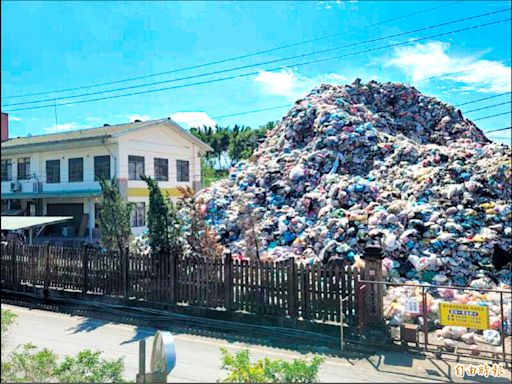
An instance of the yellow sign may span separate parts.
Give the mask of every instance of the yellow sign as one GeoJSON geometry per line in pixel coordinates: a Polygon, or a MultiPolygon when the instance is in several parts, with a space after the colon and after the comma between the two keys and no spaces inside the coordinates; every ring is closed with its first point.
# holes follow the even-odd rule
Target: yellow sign
{"type": "Polygon", "coordinates": [[[441,325],[466,327],[467,328],[483,330],[489,329],[489,311],[487,306],[472,305],[448,303],[440,303],[439,305],[440,321],[441,325]]]}

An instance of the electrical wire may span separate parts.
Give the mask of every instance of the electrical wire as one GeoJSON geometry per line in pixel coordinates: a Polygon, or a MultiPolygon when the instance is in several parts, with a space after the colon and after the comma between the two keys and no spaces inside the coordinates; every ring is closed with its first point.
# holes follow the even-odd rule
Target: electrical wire
{"type": "Polygon", "coordinates": [[[499,116],[505,115],[509,115],[512,113],[509,111],[507,112],[505,112],[488,116],[478,118],[470,120],[475,121],[483,120],[499,116]]]}
{"type": "Polygon", "coordinates": [[[467,102],[462,103],[460,104],[454,105],[454,107],[458,107],[462,106],[467,105],[481,101],[487,100],[510,94],[512,93],[510,90],[509,92],[507,92],[491,96],[474,100],[467,102]]]}
{"type": "MultiPolygon", "coordinates": [[[[58,90],[18,95],[3,97],[2,100],[8,99],[25,97],[70,91],[96,87],[144,79],[194,69],[205,67],[255,56],[309,43],[314,42],[341,35],[353,34],[353,30],[347,33],[341,32],[320,37],[304,41],[277,47],[230,58],[182,68],[163,72],[135,77],[119,80],[83,86],[58,90]]],[[[457,0],[434,7],[408,14],[376,23],[361,27],[360,29],[366,30],[384,24],[435,10],[447,6],[463,1],[461,0],[457,0]]]]}
{"type": "Polygon", "coordinates": [[[437,78],[441,78],[445,77],[462,73],[471,72],[476,70],[483,69],[500,65],[512,62],[509,58],[508,60],[499,62],[496,62],[492,64],[484,66],[471,68],[470,69],[447,73],[441,75],[437,75],[419,79],[412,82],[419,82],[427,80],[429,80],[437,78]]]}
{"type": "Polygon", "coordinates": [[[474,112],[488,109],[503,105],[510,104],[512,103],[512,101],[508,101],[506,102],[495,104],[488,106],[483,107],[468,111],[465,111],[464,114],[466,114],[474,112]]]}
{"type": "Polygon", "coordinates": [[[487,134],[488,133],[498,132],[512,129],[512,127],[503,127],[505,128],[496,129],[488,131],[482,131],[487,134]]]}
{"type": "Polygon", "coordinates": [[[293,59],[306,57],[341,49],[375,42],[438,28],[449,25],[464,22],[469,20],[476,19],[496,14],[510,11],[510,9],[504,9],[496,11],[490,12],[469,17],[455,20],[435,25],[396,34],[363,41],[326,49],[305,53],[298,55],[251,64],[189,76],[143,84],[134,85],[130,86],[100,91],[79,94],[75,95],[29,101],[13,103],[4,105],[3,108],[13,106],[34,104],[51,101],[63,100],[72,99],[133,89],[135,89],[185,80],[189,80],[213,75],[231,72],[255,67],[263,65],[272,64],[293,59]]]}
{"type": "MultiPolygon", "coordinates": [[[[483,24],[479,24],[474,26],[468,27],[433,35],[378,47],[336,56],[313,60],[305,62],[293,64],[289,66],[297,67],[325,61],[347,57],[388,48],[417,42],[436,37],[444,36],[466,31],[503,23],[511,20],[511,18],[507,18],[483,24]]],[[[251,76],[259,74],[262,71],[255,71],[247,73],[192,83],[168,87],[154,89],[111,96],[107,96],[98,98],[61,103],[56,105],[59,106],[84,103],[117,98],[164,91],[174,89],[186,88],[192,86],[208,84],[223,81],[251,76]]],[[[54,104],[31,107],[14,109],[9,111],[11,112],[25,110],[39,109],[43,108],[54,107],[54,104]]],[[[265,69],[265,71],[270,72],[281,70],[284,68],[282,67],[275,67],[277,68],[265,69]]]]}
{"type": "Polygon", "coordinates": [[[274,110],[284,108],[289,108],[291,104],[286,104],[288,105],[284,105],[273,107],[259,109],[248,111],[237,113],[230,114],[218,116],[213,116],[212,119],[220,119],[228,117],[238,116],[243,115],[255,113],[266,111],[274,110]]]}

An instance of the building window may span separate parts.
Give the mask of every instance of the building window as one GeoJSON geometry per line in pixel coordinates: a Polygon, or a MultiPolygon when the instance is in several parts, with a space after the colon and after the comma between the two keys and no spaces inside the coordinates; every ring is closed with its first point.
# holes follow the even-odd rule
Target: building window
{"type": "Polygon", "coordinates": [[[138,227],[145,226],[145,204],[144,202],[140,202],[138,203],[134,203],[133,205],[133,209],[132,209],[130,221],[131,227],[138,227]]]}
{"type": "Polygon", "coordinates": [[[94,206],[94,214],[95,224],[95,228],[99,228],[99,215],[100,217],[101,204],[99,203],[95,203],[94,206]]]}
{"type": "Polygon", "coordinates": [[[60,183],[60,160],[47,160],[46,163],[46,179],[47,183],[60,183]]]}
{"type": "Polygon", "coordinates": [[[154,168],[155,176],[156,180],[161,181],[168,181],[168,159],[156,158],[154,160],[154,168]]]}
{"type": "Polygon", "coordinates": [[[82,182],[83,180],[83,158],[73,158],[68,160],[69,176],[69,182],[82,182]]]}
{"type": "Polygon", "coordinates": [[[8,200],[1,200],[1,212],[3,213],[7,211],[8,209],[8,200]]]}
{"type": "Polygon", "coordinates": [[[95,156],[94,159],[94,170],[95,180],[105,179],[109,180],[111,178],[110,175],[110,157],[109,155],[105,155],[103,156],[95,156]]]}
{"type": "Polygon", "coordinates": [[[177,165],[177,181],[180,182],[188,182],[190,178],[189,177],[189,161],[179,160],[178,159],[176,163],[177,165]]]}
{"type": "Polygon", "coordinates": [[[31,158],[28,157],[24,158],[18,158],[17,171],[17,179],[20,180],[25,180],[30,178],[30,159],[31,158]]]}
{"type": "Polygon", "coordinates": [[[1,181],[11,181],[12,179],[12,160],[10,159],[3,159],[5,160],[1,160],[1,181]]]}
{"type": "Polygon", "coordinates": [[[21,200],[11,200],[10,203],[10,209],[13,210],[21,210],[21,200]]]}
{"type": "Polygon", "coordinates": [[[140,180],[140,176],[144,176],[144,157],[136,156],[128,156],[129,174],[129,180],[140,180]]]}

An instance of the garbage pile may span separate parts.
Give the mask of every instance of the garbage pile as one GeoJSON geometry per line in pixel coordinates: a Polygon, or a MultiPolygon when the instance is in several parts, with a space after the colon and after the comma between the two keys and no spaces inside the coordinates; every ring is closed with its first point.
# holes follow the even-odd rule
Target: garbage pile
{"type": "Polygon", "coordinates": [[[470,284],[472,288],[479,288],[482,283],[488,287],[504,293],[492,291],[473,291],[461,289],[429,288],[425,290],[426,308],[423,308],[422,289],[410,286],[394,286],[385,288],[384,301],[384,317],[389,325],[396,326],[406,323],[418,324],[422,331],[424,322],[423,316],[425,312],[427,331],[435,333],[434,343],[442,344],[446,349],[451,350],[458,346],[469,348],[476,354],[478,349],[485,349],[486,345],[490,347],[501,346],[502,338],[512,335],[512,315],[511,298],[512,294],[509,286],[498,286],[484,277],[480,277],[470,284]],[[440,322],[439,303],[448,302],[452,304],[487,306],[489,313],[489,329],[481,330],[451,326],[442,326],[440,322]],[[409,300],[419,304],[415,307],[406,305],[409,300]],[[503,326],[501,315],[501,305],[503,299],[503,326]]]}
{"type": "Polygon", "coordinates": [[[294,257],[300,263],[332,262],[348,265],[359,262],[367,241],[380,242],[386,257],[384,264],[388,278],[464,286],[483,268],[491,271],[498,281],[510,284],[511,217],[511,150],[506,145],[491,143],[472,122],[464,118],[458,109],[403,84],[370,82],[366,84],[357,79],[353,84],[341,86],[323,84],[295,104],[255,152],[252,158],[232,168],[228,179],[199,192],[195,197],[206,223],[217,232],[220,243],[230,250],[235,260],[258,256],[262,260],[283,260],[294,257]]]}

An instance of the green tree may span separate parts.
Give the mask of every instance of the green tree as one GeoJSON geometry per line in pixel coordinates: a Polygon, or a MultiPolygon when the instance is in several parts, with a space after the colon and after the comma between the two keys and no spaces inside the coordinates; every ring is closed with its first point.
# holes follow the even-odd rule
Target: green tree
{"type": "Polygon", "coordinates": [[[252,129],[248,127],[239,127],[235,126],[234,128],[239,128],[233,130],[233,134],[228,146],[228,155],[231,160],[236,163],[237,162],[244,159],[248,159],[253,153],[258,146],[260,142],[265,136],[268,130],[272,128],[274,123],[271,122],[257,129],[252,129]]]}
{"type": "Polygon", "coordinates": [[[166,257],[172,254],[179,252],[179,248],[181,233],[181,224],[177,214],[177,210],[169,196],[164,196],[156,180],[147,176],[141,176],[141,179],[146,182],[149,190],[149,203],[148,220],[149,244],[152,250],[162,256],[166,257]]]}
{"type": "Polygon", "coordinates": [[[223,363],[222,368],[230,372],[223,382],[242,383],[314,383],[318,381],[318,371],[324,359],[315,355],[309,363],[302,359],[295,359],[291,362],[286,362],[282,360],[271,360],[267,358],[259,360],[254,363],[250,363],[250,357],[248,349],[239,352],[234,356],[229,353],[226,349],[221,348],[222,358],[223,363]]]}
{"type": "Polygon", "coordinates": [[[213,128],[204,126],[203,127],[191,128],[190,132],[201,140],[208,144],[213,148],[213,152],[206,155],[206,159],[209,165],[214,168],[226,169],[229,164],[223,163],[221,158],[228,156],[230,162],[236,162],[250,157],[268,131],[275,127],[275,122],[270,121],[256,129],[241,125],[236,124],[231,128],[217,125],[213,128]]]}
{"type": "Polygon", "coordinates": [[[102,197],[101,208],[99,212],[99,226],[101,233],[101,242],[104,247],[111,251],[119,251],[121,256],[129,246],[132,236],[130,224],[130,218],[132,206],[122,198],[117,181],[113,178],[110,182],[106,180],[100,180],[100,184],[102,192],[102,197]]]}

